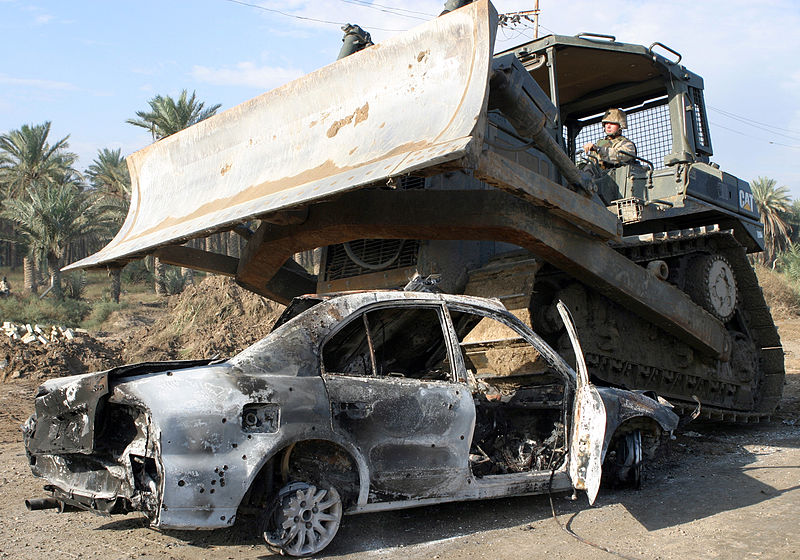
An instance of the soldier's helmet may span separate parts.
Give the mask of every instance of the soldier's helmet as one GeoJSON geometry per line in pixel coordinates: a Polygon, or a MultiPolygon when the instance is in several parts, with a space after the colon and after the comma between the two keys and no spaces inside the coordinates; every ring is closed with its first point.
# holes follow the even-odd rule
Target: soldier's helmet
{"type": "Polygon", "coordinates": [[[603,124],[607,123],[611,123],[618,124],[621,129],[627,129],[627,118],[625,112],[620,109],[616,108],[611,108],[606,111],[603,117],[602,122],[603,124]]]}

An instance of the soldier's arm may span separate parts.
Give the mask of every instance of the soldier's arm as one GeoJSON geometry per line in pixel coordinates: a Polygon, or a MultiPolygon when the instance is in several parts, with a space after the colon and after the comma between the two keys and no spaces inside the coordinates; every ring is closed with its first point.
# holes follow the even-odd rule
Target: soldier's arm
{"type": "Polygon", "coordinates": [[[617,164],[621,164],[628,163],[634,159],[630,156],[620,152],[627,152],[636,155],[636,148],[634,143],[627,139],[625,139],[619,142],[616,142],[609,146],[598,147],[598,150],[603,160],[617,164]]]}

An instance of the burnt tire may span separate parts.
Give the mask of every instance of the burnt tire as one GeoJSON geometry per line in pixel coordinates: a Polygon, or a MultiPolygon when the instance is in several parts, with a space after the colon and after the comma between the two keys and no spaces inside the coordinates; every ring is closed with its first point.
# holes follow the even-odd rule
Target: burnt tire
{"type": "Polygon", "coordinates": [[[260,529],[263,537],[269,546],[279,549],[284,554],[296,557],[302,557],[314,555],[320,552],[330,544],[338,531],[342,517],[343,507],[340,495],[333,486],[296,481],[288,484],[281,489],[274,498],[270,507],[261,520],[260,529]]]}
{"type": "Polygon", "coordinates": [[[640,489],[642,482],[643,451],[641,430],[633,430],[615,438],[607,454],[603,467],[603,480],[609,486],[615,488],[627,488],[640,489]]]}

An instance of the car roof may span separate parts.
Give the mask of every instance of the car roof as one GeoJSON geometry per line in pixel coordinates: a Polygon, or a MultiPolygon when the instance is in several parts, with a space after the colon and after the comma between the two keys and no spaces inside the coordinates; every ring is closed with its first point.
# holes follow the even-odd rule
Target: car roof
{"type": "Polygon", "coordinates": [[[460,303],[500,311],[508,311],[498,298],[486,298],[475,296],[417,291],[389,290],[363,290],[365,291],[335,292],[323,294],[308,294],[294,299],[299,300],[316,300],[320,303],[324,301],[332,303],[371,300],[384,302],[397,301],[443,301],[449,303],[460,303]]]}
{"type": "Polygon", "coordinates": [[[388,290],[364,290],[366,291],[339,292],[320,294],[308,294],[294,298],[290,304],[273,326],[274,330],[300,314],[320,304],[352,310],[373,303],[408,302],[440,302],[478,307],[491,312],[507,313],[508,312],[499,299],[492,299],[472,296],[416,291],[388,290]]]}

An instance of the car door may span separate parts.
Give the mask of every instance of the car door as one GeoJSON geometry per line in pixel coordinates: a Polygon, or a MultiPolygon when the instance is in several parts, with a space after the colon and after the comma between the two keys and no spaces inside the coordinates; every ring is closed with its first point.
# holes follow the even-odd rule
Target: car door
{"type": "MultiPolygon", "coordinates": [[[[463,361],[469,372],[478,399],[475,455],[481,454],[490,461],[488,474],[499,472],[520,472],[525,461],[514,460],[515,450],[506,445],[494,454],[489,447],[499,440],[517,442],[520,438],[508,438],[509,434],[522,432],[522,440],[538,442],[556,441],[553,446],[560,449],[558,429],[561,420],[569,419],[569,449],[567,470],[574,488],[586,491],[592,503],[599,488],[601,473],[601,458],[606,426],[606,411],[599,393],[589,382],[588,374],[572,321],[565,306],[559,307],[578,358],[578,375],[573,371],[556,352],[528,327],[507,311],[491,311],[470,306],[463,302],[449,302],[448,307],[454,333],[462,352],[463,361]],[[558,392],[559,385],[552,383],[552,377],[556,372],[563,381],[563,392],[558,392]],[[486,421],[503,429],[486,429],[486,421]],[[573,390],[573,403],[563,401],[573,390]],[[564,418],[554,412],[558,407],[563,407],[564,418]],[[557,428],[551,433],[546,425],[557,428]]],[[[536,450],[546,460],[535,462],[520,451],[518,459],[527,459],[531,469],[536,462],[540,469],[561,469],[557,450],[538,445],[536,450]]],[[[477,477],[479,463],[471,466],[477,477]]]]}
{"type": "Polygon", "coordinates": [[[348,317],[324,344],[322,350],[323,378],[330,398],[333,427],[357,445],[367,460],[370,468],[370,500],[421,498],[446,494],[467,482],[468,455],[475,414],[470,392],[453,374],[452,348],[443,328],[442,306],[436,304],[416,305],[395,302],[390,305],[379,305],[348,317]]]}
{"type": "Polygon", "coordinates": [[[605,407],[599,393],[589,380],[588,372],[572,318],[566,306],[559,300],[557,307],[566,327],[576,358],[577,376],[572,418],[570,449],[569,472],[574,489],[586,490],[590,505],[594,503],[600,485],[602,472],[602,451],[607,419],[605,407]]]}

